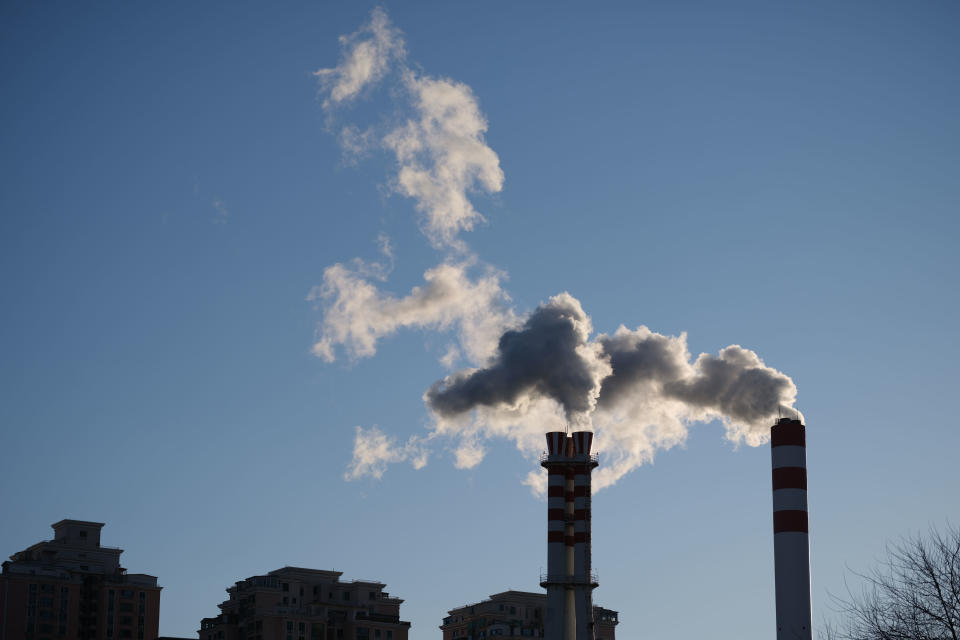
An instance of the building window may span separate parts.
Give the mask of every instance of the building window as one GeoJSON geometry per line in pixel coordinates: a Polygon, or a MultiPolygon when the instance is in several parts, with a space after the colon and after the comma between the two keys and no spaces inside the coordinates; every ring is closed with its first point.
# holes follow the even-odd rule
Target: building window
{"type": "Polygon", "coordinates": [[[79,537],[84,538],[88,537],[87,536],[87,531],[85,531],[81,530],[79,533],[79,537]]]}
{"type": "Polygon", "coordinates": [[[371,600],[375,600],[376,598],[376,592],[372,591],[370,592],[369,593],[369,599],[371,600]]]}
{"type": "Polygon", "coordinates": [[[350,594],[348,591],[344,591],[343,594],[343,600],[345,600],[345,601],[350,599],[350,594]]]}
{"type": "Polygon", "coordinates": [[[377,639],[381,638],[381,630],[379,629],[375,629],[374,632],[374,638],[377,639]]]}
{"type": "Polygon", "coordinates": [[[393,636],[393,631],[391,630],[387,630],[386,633],[386,640],[392,640],[393,636]]]}
{"type": "Polygon", "coordinates": [[[282,591],[284,592],[288,592],[289,590],[289,583],[282,583],[282,591]]]}

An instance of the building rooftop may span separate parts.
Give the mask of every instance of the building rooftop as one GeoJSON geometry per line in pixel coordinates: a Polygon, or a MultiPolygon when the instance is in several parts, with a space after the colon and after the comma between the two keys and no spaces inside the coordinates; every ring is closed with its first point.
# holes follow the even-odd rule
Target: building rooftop
{"type": "Polygon", "coordinates": [[[51,525],[55,530],[59,527],[65,525],[77,525],[89,527],[97,527],[102,528],[106,523],[87,521],[68,519],[63,519],[51,525]]]}

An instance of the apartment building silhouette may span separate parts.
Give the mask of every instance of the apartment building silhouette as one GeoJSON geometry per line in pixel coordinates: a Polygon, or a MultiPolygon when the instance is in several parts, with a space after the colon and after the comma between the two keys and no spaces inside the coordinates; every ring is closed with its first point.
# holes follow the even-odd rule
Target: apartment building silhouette
{"type": "Polygon", "coordinates": [[[13,555],[3,563],[0,578],[0,628],[3,640],[155,640],[158,635],[160,592],[156,576],[128,573],[120,564],[121,549],[100,545],[101,530],[105,523],[66,519],[53,524],[54,540],[39,542],[13,555]]]}
{"type": "Polygon", "coordinates": [[[410,622],[400,620],[400,604],[404,601],[384,591],[385,584],[378,581],[361,580],[341,581],[341,572],[287,566],[264,574],[239,581],[227,589],[229,596],[219,607],[221,611],[218,616],[202,619],[199,640],[407,640],[410,622]]]}
{"type": "MultiPolygon", "coordinates": [[[[547,595],[543,593],[510,590],[489,596],[486,600],[449,610],[440,627],[443,640],[487,640],[491,638],[521,637],[544,638],[544,620],[547,603],[547,595]]],[[[595,640],[615,640],[615,628],[618,623],[618,612],[593,605],[593,632],[595,640]]]]}

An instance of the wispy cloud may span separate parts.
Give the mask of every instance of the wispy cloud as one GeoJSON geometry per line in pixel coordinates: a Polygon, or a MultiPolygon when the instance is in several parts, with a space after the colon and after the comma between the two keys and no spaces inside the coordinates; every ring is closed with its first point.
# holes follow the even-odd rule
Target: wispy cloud
{"type": "Polygon", "coordinates": [[[219,198],[215,198],[212,203],[213,208],[215,212],[214,222],[218,224],[226,224],[229,218],[230,213],[225,203],[219,198]]]}
{"type": "Polygon", "coordinates": [[[491,268],[475,278],[469,275],[470,264],[444,263],[425,271],[423,284],[415,287],[407,295],[398,298],[383,292],[365,276],[371,270],[366,263],[355,261],[353,267],[338,263],[324,270],[323,284],[311,290],[307,300],[318,302],[323,307],[323,317],[319,327],[319,336],[312,349],[314,354],[328,361],[336,360],[336,347],[341,346],[352,359],[375,355],[377,342],[403,328],[441,330],[454,330],[463,349],[475,361],[481,362],[493,352],[497,338],[513,317],[500,284],[501,274],[491,268]]]}
{"type": "MultiPolygon", "coordinates": [[[[491,193],[501,190],[504,179],[497,154],[483,141],[488,125],[469,86],[416,71],[407,64],[404,38],[381,7],[374,10],[368,23],[352,34],[341,37],[341,62],[335,67],[318,70],[324,109],[333,119],[346,117],[341,108],[388,78],[393,115],[385,120],[403,124],[382,128],[348,123],[339,126],[338,140],[349,163],[377,149],[392,154],[398,168],[388,183],[395,192],[411,198],[420,217],[420,228],[433,246],[447,254],[440,264],[424,272],[424,282],[399,298],[380,289],[390,272],[382,263],[360,260],[334,264],[324,271],[323,282],[307,296],[323,311],[312,353],[330,362],[336,358],[339,346],[351,358],[374,356],[379,341],[403,328],[454,331],[458,341],[442,358],[450,367],[461,354],[479,364],[493,352],[495,338],[514,320],[501,285],[505,273],[481,264],[457,235],[483,218],[468,198],[472,191],[491,193]]],[[[392,268],[393,252],[387,244],[385,251],[392,268]]]]}
{"type": "Polygon", "coordinates": [[[347,480],[354,480],[364,477],[381,478],[389,464],[409,461],[415,469],[421,469],[428,463],[429,451],[423,445],[421,437],[413,436],[406,442],[401,444],[393,437],[386,434],[376,426],[365,429],[356,425],[352,460],[343,476],[347,480]]]}
{"type": "Polygon", "coordinates": [[[323,105],[328,109],[352,101],[365,89],[376,84],[388,73],[391,63],[405,58],[404,42],[399,32],[392,26],[384,9],[376,8],[372,12],[370,21],[354,33],[341,36],[340,41],[342,50],[341,61],[336,67],[319,69],[314,74],[320,81],[322,90],[326,95],[323,105]]]}
{"type": "Polygon", "coordinates": [[[466,246],[458,237],[459,232],[472,229],[483,217],[470,201],[469,192],[496,193],[502,190],[504,178],[497,155],[485,142],[487,122],[470,87],[454,80],[431,76],[407,66],[403,35],[391,24],[385,10],[378,8],[373,11],[370,21],[355,33],[341,37],[341,62],[336,67],[317,70],[324,108],[330,115],[388,77],[393,77],[392,98],[395,118],[410,111],[414,115],[389,131],[380,131],[374,126],[360,127],[354,124],[340,125],[338,137],[347,162],[354,162],[375,148],[387,149],[397,160],[397,172],[390,183],[396,192],[412,199],[421,217],[421,229],[436,248],[466,251],[466,246]]]}
{"type": "Polygon", "coordinates": [[[422,215],[422,230],[437,248],[452,247],[463,250],[465,246],[457,238],[458,232],[470,229],[484,218],[473,206],[467,194],[472,190],[496,194],[502,189],[504,178],[497,155],[484,141],[487,123],[471,90],[467,85],[450,80],[419,76],[408,70],[404,73],[404,83],[412,98],[418,116],[390,132],[384,139],[384,143],[395,155],[398,165],[396,188],[400,193],[414,200],[416,208],[422,215]]]}

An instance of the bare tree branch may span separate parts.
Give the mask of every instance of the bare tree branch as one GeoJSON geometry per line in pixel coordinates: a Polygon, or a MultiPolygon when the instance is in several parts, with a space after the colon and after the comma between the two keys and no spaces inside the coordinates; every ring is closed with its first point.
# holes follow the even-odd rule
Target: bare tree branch
{"type": "Polygon", "coordinates": [[[960,529],[948,525],[944,534],[932,527],[926,535],[909,536],[887,546],[887,556],[878,566],[867,573],[851,572],[863,581],[860,593],[854,593],[847,584],[845,598],[832,596],[842,618],[841,626],[826,625],[820,635],[821,640],[960,640],[960,529]]]}

